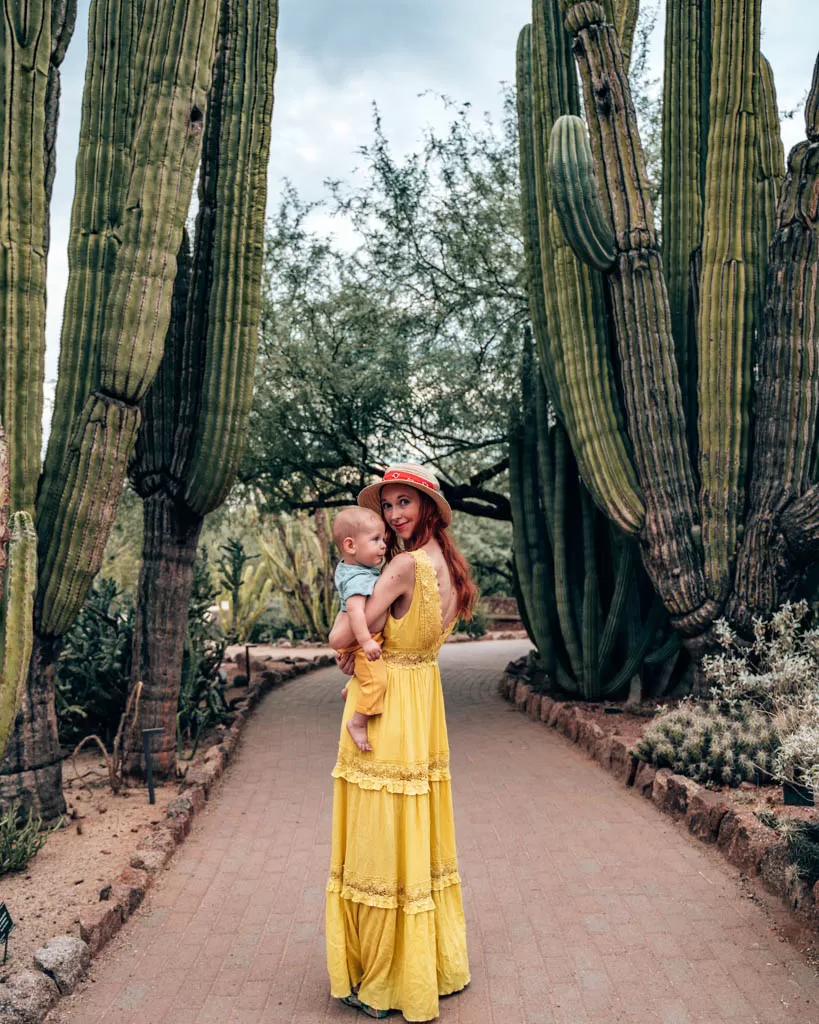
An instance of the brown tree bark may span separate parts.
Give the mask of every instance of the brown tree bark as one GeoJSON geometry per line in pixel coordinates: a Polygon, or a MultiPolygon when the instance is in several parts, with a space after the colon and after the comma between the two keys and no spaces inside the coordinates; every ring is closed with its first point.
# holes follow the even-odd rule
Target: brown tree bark
{"type": "Polygon", "coordinates": [[[13,734],[0,767],[0,807],[5,808],[17,802],[25,814],[31,809],[48,822],[65,812],[66,806],[62,791],[62,759],[58,735],[55,705],[55,669],[59,642],[53,638],[42,637],[35,632],[27,685],[13,734]]]}
{"type": "Polygon", "coordinates": [[[173,778],[176,767],[176,720],[188,609],[193,579],[194,560],[203,521],[160,490],[144,499],[143,510],[144,527],[143,554],[135,611],[132,688],[141,680],[142,689],[137,717],[125,740],[124,773],[133,777],[144,777],[144,762],[141,729],[162,728],[164,732],[152,740],[152,761],[154,775],[159,778],[173,778]]]}

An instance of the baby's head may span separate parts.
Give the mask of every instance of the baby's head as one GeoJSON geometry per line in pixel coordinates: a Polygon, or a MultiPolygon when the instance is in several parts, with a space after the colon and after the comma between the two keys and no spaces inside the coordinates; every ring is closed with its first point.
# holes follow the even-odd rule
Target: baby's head
{"type": "Polygon", "coordinates": [[[350,564],[358,564],[371,567],[380,564],[386,553],[385,525],[382,517],[371,510],[356,505],[343,508],[336,515],[333,522],[333,535],[334,541],[344,561],[350,564]]]}

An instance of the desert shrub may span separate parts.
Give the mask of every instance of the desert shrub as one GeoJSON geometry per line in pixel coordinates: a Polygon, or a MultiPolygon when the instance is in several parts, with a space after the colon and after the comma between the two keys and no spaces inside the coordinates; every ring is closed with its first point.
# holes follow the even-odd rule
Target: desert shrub
{"type": "Polygon", "coordinates": [[[486,634],[488,620],[486,612],[479,602],[475,607],[472,616],[469,620],[458,619],[454,631],[458,633],[465,633],[474,639],[477,639],[486,634]]]}
{"type": "Polygon", "coordinates": [[[23,870],[45,844],[50,834],[62,826],[62,819],[49,829],[44,830],[42,819],[30,810],[27,818],[21,817],[18,804],[13,804],[7,808],[4,816],[0,817],[0,877],[11,872],[23,870]]]}
{"type": "Polygon", "coordinates": [[[819,628],[805,626],[809,607],[803,602],[784,604],[769,621],[755,621],[753,641],[745,643],[723,622],[717,624],[717,632],[722,651],[704,661],[705,674],[712,684],[711,695],[715,705],[728,714],[741,708],[753,708],[770,717],[776,740],[776,751],[770,768],[775,778],[819,787],[819,628]]]}
{"type": "Polygon", "coordinates": [[[66,636],[57,662],[55,697],[61,743],[74,745],[84,736],[95,733],[109,746],[115,734],[125,704],[131,672],[131,657],[133,634],[133,612],[131,602],[112,579],[100,578],[94,582],[78,617],[66,636]]]}
{"type": "Polygon", "coordinates": [[[635,751],[638,757],[657,767],[665,767],[703,784],[716,783],[735,787],[744,781],[758,781],[770,772],[776,741],[776,734],[771,717],[750,706],[743,706],[727,713],[715,705],[684,702],[680,707],[660,714],[646,730],[635,751]]]}

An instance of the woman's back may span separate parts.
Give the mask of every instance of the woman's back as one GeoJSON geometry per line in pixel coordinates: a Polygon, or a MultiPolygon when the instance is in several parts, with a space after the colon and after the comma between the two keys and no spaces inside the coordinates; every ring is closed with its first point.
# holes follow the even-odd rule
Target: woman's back
{"type": "Polygon", "coordinates": [[[411,596],[408,591],[409,607],[398,618],[391,612],[384,630],[384,658],[387,663],[394,659],[396,652],[412,652],[412,656],[418,660],[434,661],[441,645],[451,626],[452,612],[448,616],[442,613],[443,597],[452,605],[454,601],[454,590],[452,586],[448,568],[439,549],[433,550],[423,548],[409,553],[414,565],[411,596]]]}

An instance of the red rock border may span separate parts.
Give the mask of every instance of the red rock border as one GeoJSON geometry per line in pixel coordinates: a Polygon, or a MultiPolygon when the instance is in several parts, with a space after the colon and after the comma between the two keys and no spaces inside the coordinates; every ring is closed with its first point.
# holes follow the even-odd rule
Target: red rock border
{"type": "Polygon", "coordinates": [[[310,659],[293,660],[292,656],[279,659],[292,665],[285,671],[262,670],[258,680],[250,685],[245,696],[235,707],[233,720],[219,742],[206,750],[202,763],[190,769],[180,784],[179,795],[169,802],[164,819],[139,840],[127,866],[112,883],[101,890],[99,906],[80,919],[80,939],[87,949],[73,950],[83,965],[73,971],[71,985],[65,983],[66,971],[43,969],[35,953],[34,969],[23,969],[9,976],[0,987],[0,1020],[5,1024],[35,1024],[43,1020],[62,995],[69,995],[86,970],[88,964],[118,932],[140,905],[157,876],[189,833],[195,816],[204,806],[213,788],[221,778],[235,750],[246,721],[263,696],[279,683],[335,663],[332,656],[323,655],[310,659]]]}
{"type": "Polygon", "coordinates": [[[499,694],[520,711],[552,728],[577,745],[626,786],[633,787],[662,811],[678,821],[683,821],[691,833],[703,842],[716,845],[726,859],[747,877],[759,879],[768,891],[782,899],[788,910],[796,916],[801,928],[819,929],[819,881],[811,888],[798,877],[784,841],[776,838],[776,833],[762,825],[751,810],[736,803],[726,794],[709,790],[690,779],[665,769],[657,769],[637,758],[626,741],[602,728],[587,712],[582,704],[559,701],[534,691],[531,685],[507,670],[499,682],[499,694]]]}

